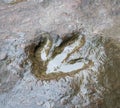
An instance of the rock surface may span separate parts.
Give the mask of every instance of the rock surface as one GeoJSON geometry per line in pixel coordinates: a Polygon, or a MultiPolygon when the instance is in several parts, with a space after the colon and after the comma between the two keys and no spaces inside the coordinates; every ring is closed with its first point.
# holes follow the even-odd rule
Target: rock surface
{"type": "Polygon", "coordinates": [[[35,0],[21,1],[10,4],[3,2],[8,0],[1,0],[0,3],[0,107],[3,108],[120,108],[120,72],[119,68],[120,64],[120,20],[119,22],[120,14],[120,1],[118,0],[58,0],[35,0]]]}

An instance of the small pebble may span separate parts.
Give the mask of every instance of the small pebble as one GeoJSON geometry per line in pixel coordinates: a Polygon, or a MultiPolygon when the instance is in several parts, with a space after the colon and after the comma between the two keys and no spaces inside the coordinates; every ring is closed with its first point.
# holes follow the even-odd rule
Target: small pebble
{"type": "Polygon", "coordinates": [[[7,58],[7,54],[4,52],[3,51],[0,55],[0,60],[5,60],[7,58]]]}
{"type": "Polygon", "coordinates": [[[64,105],[68,103],[68,100],[63,98],[62,100],[61,98],[61,104],[64,105]]]}

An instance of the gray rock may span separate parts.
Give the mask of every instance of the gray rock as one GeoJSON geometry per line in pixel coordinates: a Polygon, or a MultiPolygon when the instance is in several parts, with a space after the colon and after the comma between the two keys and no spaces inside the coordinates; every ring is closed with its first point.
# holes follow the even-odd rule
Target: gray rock
{"type": "Polygon", "coordinates": [[[3,60],[7,58],[7,53],[6,52],[2,52],[1,54],[0,52],[0,60],[3,60]]]}
{"type": "Polygon", "coordinates": [[[120,83],[120,73],[119,69],[120,59],[120,31],[119,33],[120,23],[119,0],[56,0],[29,0],[25,2],[17,3],[22,0],[14,1],[15,0],[8,1],[6,0],[6,4],[0,1],[0,54],[1,58],[0,63],[0,108],[5,108],[65,108],[119,108],[120,104],[120,99],[119,91],[120,83]],[[7,55],[2,54],[5,51],[7,55]]]}

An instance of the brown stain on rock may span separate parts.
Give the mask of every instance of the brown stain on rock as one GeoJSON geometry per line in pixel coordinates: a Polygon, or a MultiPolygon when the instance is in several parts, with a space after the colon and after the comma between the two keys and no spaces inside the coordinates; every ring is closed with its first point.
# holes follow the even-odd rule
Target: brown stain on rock
{"type": "MultiPolygon", "coordinates": [[[[67,35],[69,34],[66,34],[65,38],[62,38],[63,42],[57,47],[54,50],[51,58],[46,61],[44,61],[42,60],[40,55],[42,50],[46,44],[49,39],[49,36],[43,38],[42,41],[37,44],[32,44],[29,46],[28,47],[27,51],[28,55],[28,59],[30,60],[32,64],[31,69],[32,67],[32,72],[38,79],[43,80],[48,80],[57,79],[57,80],[64,77],[68,76],[72,76],[71,77],[83,70],[88,68],[93,65],[93,62],[90,60],[88,64],[85,64],[82,68],[78,69],[75,70],[67,73],[62,72],[56,73],[53,72],[53,73],[46,74],[45,70],[46,71],[49,60],[54,59],[54,57],[61,53],[64,49],[67,46],[74,43],[76,41],[77,41],[80,34],[79,32],[74,32],[68,35],[72,35],[71,36],[67,38],[67,35]]],[[[79,46],[75,47],[71,53],[68,53],[67,57],[64,59],[64,63],[70,56],[71,55],[76,52],[83,46],[84,46],[85,42],[85,38],[84,35],[81,39],[79,46]]],[[[51,48],[53,43],[51,41],[49,47],[50,48],[51,48]]],[[[71,61],[72,63],[70,64],[73,64],[78,60],[73,60],[75,61],[71,61]]],[[[48,49],[47,53],[49,53],[50,49],[48,49]]]]}

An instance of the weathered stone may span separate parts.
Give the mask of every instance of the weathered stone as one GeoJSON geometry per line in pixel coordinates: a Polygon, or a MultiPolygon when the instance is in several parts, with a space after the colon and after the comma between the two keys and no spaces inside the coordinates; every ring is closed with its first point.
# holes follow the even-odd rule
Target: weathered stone
{"type": "Polygon", "coordinates": [[[6,3],[12,4],[24,1],[27,1],[25,0],[2,0],[6,3]]]}
{"type": "Polygon", "coordinates": [[[1,54],[0,52],[0,60],[2,60],[6,59],[7,55],[6,52],[2,52],[1,54]]]}
{"type": "MultiPolygon", "coordinates": [[[[12,73],[17,73],[19,77],[15,80],[13,84],[18,80],[19,85],[11,85],[7,82],[9,74],[4,81],[8,86],[8,90],[6,86],[1,86],[1,93],[7,92],[12,89],[9,102],[5,107],[10,104],[14,107],[17,107],[12,103],[14,99],[19,105],[24,108],[24,104],[30,104],[32,108],[34,105],[41,106],[41,108],[52,107],[50,106],[64,108],[71,106],[78,106],[85,107],[89,106],[93,107],[104,106],[104,102],[103,100],[104,96],[103,92],[107,93],[107,88],[103,85],[102,81],[102,75],[106,74],[107,69],[105,65],[106,62],[109,58],[111,62],[108,62],[108,64],[112,62],[112,58],[114,57],[118,59],[116,62],[119,62],[119,42],[116,46],[113,40],[102,37],[90,37],[86,36],[81,32],[75,31],[70,34],[76,37],[71,40],[72,36],[65,41],[60,37],[53,41],[54,37],[51,36],[54,34],[42,32],[35,38],[25,41],[26,40],[20,37],[19,36],[19,40],[13,39],[8,40],[6,46],[8,49],[8,58],[11,58],[11,62],[7,65],[7,69],[12,73]],[[46,50],[46,49],[50,51],[47,53],[45,52],[47,56],[47,63],[55,59],[55,57],[59,56],[66,53],[66,57],[60,58],[66,61],[62,62],[61,61],[61,65],[71,65],[71,71],[67,71],[63,72],[59,71],[50,71],[50,73],[46,73],[47,67],[42,70],[41,65],[44,65],[44,59],[41,58],[42,50],[46,50]],[[79,67],[79,68],[75,70],[73,69],[76,63],[80,64],[84,62],[83,67],[79,67]],[[115,54],[111,56],[112,53],[109,53],[109,50],[112,51],[114,46],[115,54]],[[27,45],[24,47],[19,47],[19,44],[22,45],[22,44],[27,45]],[[47,47],[49,41],[51,43],[50,47],[47,47]],[[8,48],[7,44],[12,44],[8,48]],[[80,60],[75,57],[81,58],[80,60]],[[23,104],[20,104],[22,100],[23,104]],[[36,99],[31,99],[34,97],[36,99]],[[60,44],[56,43],[60,42],[60,44]],[[52,54],[49,56],[47,55],[52,54]],[[24,42],[21,41],[24,40],[24,42]],[[58,46],[59,50],[57,48],[58,46]],[[37,52],[40,51],[40,53],[37,52]],[[51,55],[54,54],[54,56],[51,55]],[[74,45],[76,46],[71,46],[74,45]]],[[[117,71],[115,67],[116,73],[118,75],[118,69],[117,71]]],[[[118,88],[117,84],[114,88],[118,88]]],[[[65,34],[66,37],[69,34],[65,34]]],[[[10,78],[9,81],[13,81],[10,78]]],[[[5,83],[0,83],[3,85],[5,83]]],[[[108,87],[112,89],[111,86],[108,87]]],[[[56,61],[56,63],[60,61],[56,61]]],[[[60,68],[59,66],[58,64],[58,68],[60,68]]],[[[113,60],[115,63],[114,59],[113,60]]]]}
{"type": "Polygon", "coordinates": [[[120,59],[120,35],[119,28],[120,23],[119,0],[28,0],[24,2],[19,3],[15,2],[8,3],[4,3],[0,0],[0,53],[6,51],[7,57],[2,56],[0,62],[0,108],[5,108],[65,108],[119,108],[120,104],[120,97],[119,93],[120,89],[120,73],[119,69],[120,59]],[[67,55],[65,57],[60,55],[67,55]],[[57,57],[61,57],[58,60],[57,57]],[[77,64],[81,66],[77,67],[77,64]],[[66,67],[70,65],[70,68],[66,67]]]}

